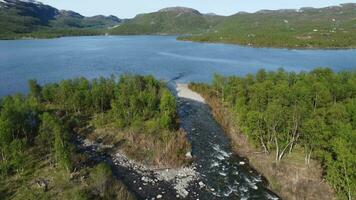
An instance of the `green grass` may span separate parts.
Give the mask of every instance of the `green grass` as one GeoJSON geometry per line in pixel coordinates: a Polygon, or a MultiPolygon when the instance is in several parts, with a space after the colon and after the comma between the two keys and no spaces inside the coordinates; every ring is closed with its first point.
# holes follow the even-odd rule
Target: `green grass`
{"type": "Polygon", "coordinates": [[[172,11],[170,12],[157,12],[146,14],[139,15],[118,27],[111,30],[109,34],[120,35],[150,34],[189,34],[206,32],[210,27],[217,24],[223,18],[219,16],[205,16],[200,14],[192,13],[181,13],[172,11]]]}

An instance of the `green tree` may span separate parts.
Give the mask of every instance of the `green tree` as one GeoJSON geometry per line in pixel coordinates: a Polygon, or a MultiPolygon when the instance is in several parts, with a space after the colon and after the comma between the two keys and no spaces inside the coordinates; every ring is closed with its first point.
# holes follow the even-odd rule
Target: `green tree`
{"type": "Polygon", "coordinates": [[[28,84],[30,92],[29,94],[34,97],[39,101],[41,100],[41,92],[42,88],[41,87],[37,82],[36,80],[32,79],[28,81],[28,84]]]}
{"type": "Polygon", "coordinates": [[[162,96],[161,95],[160,105],[161,119],[161,123],[164,128],[172,129],[176,128],[176,126],[175,121],[177,117],[176,106],[176,102],[175,98],[168,90],[164,90],[162,96]]]}

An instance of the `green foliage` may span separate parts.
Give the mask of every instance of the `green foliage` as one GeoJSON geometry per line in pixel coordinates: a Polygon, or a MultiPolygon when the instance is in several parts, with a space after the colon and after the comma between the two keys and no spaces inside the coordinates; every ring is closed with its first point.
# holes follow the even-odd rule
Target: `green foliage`
{"type": "Polygon", "coordinates": [[[105,28],[111,27],[119,24],[121,22],[118,18],[111,16],[107,17],[103,16],[85,17],[71,11],[60,11],[50,6],[28,2],[17,1],[2,6],[3,2],[0,2],[0,27],[2,27],[0,31],[0,39],[10,39],[33,38],[52,38],[64,36],[104,35],[105,33],[105,28]]]}
{"type": "Polygon", "coordinates": [[[116,96],[112,103],[112,108],[111,113],[114,119],[116,119],[116,124],[120,127],[126,127],[137,124],[141,128],[145,121],[158,119],[162,122],[161,126],[168,129],[177,127],[176,120],[177,117],[176,112],[176,106],[175,99],[166,88],[163,87],[161,83],[157,81],[151,76],[144,77],[140,76],[125,76],[121,77],[117,87],[116,96]]]}
{"type": "Polygon", "coordinates": [[[271,72],[260,71],[255,75],[249,75],[245,77],[229,77],[215,76],[212,87],[205,87],[195,84],[190,85],[200,91],[209,91],[213,95],[217,95],[237,116],[236,123],[252,142],[257,145],[267,153],[275,152],[276,163],[280,162],[287,153],[291,153],[296,145],[304,148],[306,164],[313,158],[317,159],[323,164],[327,180],[331,183],[342,199],[350,199],[355,195],[356,173],[355,153],[356,145],[355,107],[356,93],[355,83],[356,75],[354,71],[334,73],[329,69],[323,69],[319,68],[307,73],[303,72],[298,74],[286,72],[282,70],[271,72]]]}
{"type": "Polygon", "coordinates": [[[110,31],[110,34],[123,35],[129,35],[152,34],[184,34],[199,33],[204,32],[217,23],[223,18],[219,16],[206,16],[199,13],[193,12],[176,12],[178,11],[160,12],[153,12],[155,13],[143,14],[139,15],[115,28],[110,31]]]}
{"type": "Polygon", "coordinates": [[[38,108],[36,104],[32,102],[31,98],[26,99],[19,95],[11,97],[5,97],[2,101],[0,113],[0,147],[1,151],[0,162],[1,174],[8,174],[17,171],[17,172],[22,170],[24,159],[24,147],[27,145],[32,143],[36,134],[38,127],[38,108]]]}
{"type": "Polygon", "coordinates": [[[136,144],[130,140],[125,146],[135,154],[144,155],[144,159],[151,159],[161,164],[166,163],[181,165],[185,160],[185,154],[189,145],[183,133],[177,131],[177,115],[175,99],[165,86],[151,76],[121,76],[119,81],[115,81],[115,77],[95,79],[91,81],[84,78],[78,78],[70,80],[64,80],[58,83],[52,83],[40,86],[35,79],[29,81],[29,94],[25,96],[17,95],[5,97],[0,100],[0,174],[2,179],[0,183],[7,182],[10,187],[0,188],[0,195],[5,195],[5,199],[13,195],[16,199],[29,198],[47,199],[54,197],[28,182],[30,178],[38,178],[32,174],[36,171],[41,174],[51,170],[57,171],[51,175],[53,190],[60,190],[61,198],[68,199],[133,199],[132,195],[113,176],[109,167],[104,165],[97,166],[90,173],[88,187],[71,187],[74,183],[70,174],[83,167],[81,163],[76,162],[76,153],[72,140],[72,134],[77,133],[92,121],[96,128],[119,124],[126,138],[132,138],[132,132],[125,133],[126,130],[135,131],[135,140],[141,141],[136,144]],[[15,177],[19,178],[15,183],[15,177]]]}
{"type": "Polygon", "coordinates": [[[260,47],[306,48],[353,48],[356,46],[355,21],[355,4],[348,4],[339,7],[315,9],[304,9],[298,12],[289,10],[285,11],[271,11],[252,13],[239,13],[228,17],[216,26],[211,29],[208,33],[179,38],[179,39],[206,42],[217,42],[230,43],[260,47]]]}
{"type": "Polygon", "coordinates": [[[170,129],[174,129],[176,128],[176,124],[174,121],[177,117],[177,112],[176,107],[177,107],[175,98],[172,95],[168,90],[163,90],[163,93],[160,100],[161,124],[164,128],[170,129]]]}
{"type": "Polygon", "coordinates": [[[41,96],[41,88],[38,84],[36,80],[29,80],[28,82],[30,93],[30,95],[37,99],[38,100],[40,100],[41,96]]]}

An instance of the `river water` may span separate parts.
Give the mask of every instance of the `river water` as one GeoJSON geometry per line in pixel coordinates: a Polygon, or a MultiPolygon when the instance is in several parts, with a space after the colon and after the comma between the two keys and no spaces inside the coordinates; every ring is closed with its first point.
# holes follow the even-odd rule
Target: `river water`
{"type": "Polygon", "coordinates": [[[169,80],[179,74],[185,75],[178,81],[183,82],[197,81],[209,82],[215,72],[225,75],[244,75],[248,73],[253,73],[262,68],[269,70],[275,70],[281,67],[289,71],[311,70],[316,67],[329,67],[337,71],[356,68],[356,50],[295,50],[245,47],[234,45],[197,43],[177,41],[175,36],[97,36],[95,37],[67,37],[55,39],[33,40],[0,41],[0,96],[11,94],[15,92],[26,92],[28,79],[37,79],[40,83],[53,82],[79,76],[90,78],[101,76],[119,75],[125,73],[151,74],[160,79],[169,80]]]}
{"type": "MultiPolygon", "coordinates": [[[[193,95],[186,95],[178,93],[178,101],[179,115],[181,126],[187,133],[190,142],[192,146],[192,154],[195,159],[194,162],[200,175],[200,180],[204,183],[205,192],[201,193],[199,197],[201,199],[280,199],[274,193],[267,189],[267,185],[262,176],[256,171],[249,166],[245,158],[241,158],[233,152],[229,139],[227,138],[223,128],[216,122],[208,105],[203,102],[196,97],[189,97],[193,95]]],[[[189,90],[184,87],[178,87],[178,90],[189,90]]]]}

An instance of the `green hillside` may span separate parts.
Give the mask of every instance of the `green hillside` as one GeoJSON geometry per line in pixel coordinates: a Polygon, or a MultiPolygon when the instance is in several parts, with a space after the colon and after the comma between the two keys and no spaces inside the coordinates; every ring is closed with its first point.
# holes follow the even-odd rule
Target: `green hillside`
{"type": "Polygon", "coordinates": [[[254,13],[239,13],[227,18],[212,29],[209,33],[194,36],[179,38],[183,40],[190,40],[202,42],[218,42],[239,44],[244,45],[270,47],[303,48],[313,48],[318,47],[327,48],[333,48],[356,47],[356,4],[341,4],[343,5],[318,9],[312,8],[304,8],[297,10],[281,10],[273,11],[265,10],[254,13]]]}
{"type": "Polygon", "coordinates": [[[120,23],[122,21],[114,16],[110,16],[106,17],[101,15],[92,17],[85,17],[75,12],[60,10],[36,1],[5,0],[0,2],[0,39],[14,39],[28,37],[45,38],[69,35],[96,35],[104,33],[100,29],[114,26],[120,23]]]}
{"type": "Polygon", "coordinates": [[[150,13],[137,15],[134,19],[129,20],[121,25],[111,30],[111,34],[125,35],[148,34],[189,34],[205,32],[211,28],[219,23],[224,18],[220,16],[208,15],[204,15],[195,10],[187,8],[182,8],[178,7],[176,8],[169,8],[161,10],[157,12],[150,13]]]}

